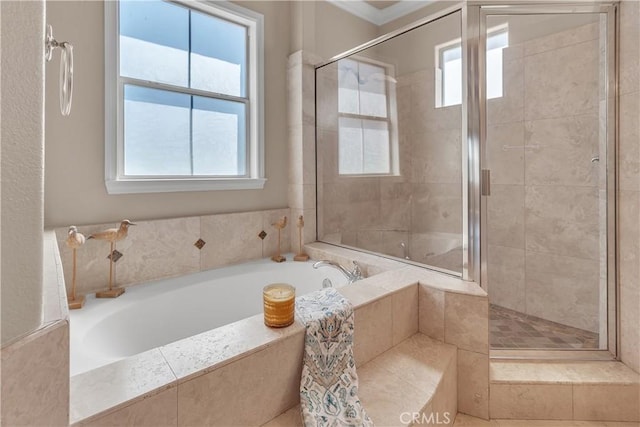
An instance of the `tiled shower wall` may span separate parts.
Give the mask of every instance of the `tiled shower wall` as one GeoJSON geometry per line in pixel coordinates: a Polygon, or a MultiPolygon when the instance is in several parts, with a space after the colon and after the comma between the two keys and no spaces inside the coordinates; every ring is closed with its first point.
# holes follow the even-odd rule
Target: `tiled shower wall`
{"type": "MultiPolygon", "coordinates": [[[[295,223],[290,217],[290,209],[272,210],[148,221],[134,221],[138,225],[130,227],[128,237],[124,240],[116,243],[116,250],[123,255],[114,263],[115,286],[127,286],[153,280],[182,275],[271,256],[276,252],[278,243],[278,231],[271,225],[283,216],[287,216],[289,221],[281,236],[281,250],[283,254],[290,251],[291,230],[295,223]],[[205,245],[200,248],[195,244],[201,239],[205,245]],[[263,240],[259,235],[263,230],[266,234],[263,240]]],[[[108,285],[110,247],[109,242],[91,239],[77,250],[77,293],[86,294],[105,289],[108,285]]],[[[68,228],[57,228],[56,232],[68,293],[72,282],[72,250],[65,245],[68,228]]],[[[119,225],[114,223],[78,227],[79,231],[86,235],[119,225]]]]}
{"type": "Polygon", "coordinates": [[[412,260],[455,271],[461,271],[462,258],[461,243],[462,218],[461,153],[461,106],[436,107],[435,69],[432,55],[415,55],[402,53],[421,51],[433,52],[437,44],[451,41],[460,36],[459,16],[455,15],[386,42],[359,54],[377,60],[395,64],[395,76],[387,82],[392,105],[397,104],[397,122],[391,114],[391,129],[397,130],[399,161],[398,175],[378,177],[339,176],[338,171],[338,69],[335,63],[318,70],[318,188],[320,236],[325,241],[340,243],[402,258],[406,255],[400,244],[404,243],[412,260]]]}
{"type": "Polygon", "coordinates": [[[640,332],[638,328],[640,321],[640,249],[640,42],[640,2],[632,0],[623,0],[620,7],[620,28],[619,137],[619,217],[619,243],[620,325],[621,357],[623,362],[636,371],[640,373],[640,332]]]}
{"type": "Polygon", "coordinates": [[[599,331],[601,214],[599,210],[599,194],[606,195],[600,185],[605,174],[605,162],[591,162],[592,157],[599,155],[599,71],[601,63],[599,44],[599,23],[592,23],[513,45],[503,50],[504,96],[488,101],[487,157],[492,179],[491,194],[488,200],[489,278],[489,295],[492,303],[552,321],[595,332],[599,331]]]}

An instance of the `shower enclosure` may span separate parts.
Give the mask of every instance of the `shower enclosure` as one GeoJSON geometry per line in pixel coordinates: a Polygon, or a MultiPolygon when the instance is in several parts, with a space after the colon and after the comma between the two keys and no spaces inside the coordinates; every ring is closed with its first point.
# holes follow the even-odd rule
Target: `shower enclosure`
{"type": "Polygon", "coordinates": [[[616,78],[616,3],[554,4],[505,4],[501,2],[467,2],[446,9],[337,57],[316,68],[316,107],[318,240],[381,254],[477,282],[488,292],[490,304],[490,340],[493,357],[543,356],[608,358],[616,354],[615,194],[616,78]]]}

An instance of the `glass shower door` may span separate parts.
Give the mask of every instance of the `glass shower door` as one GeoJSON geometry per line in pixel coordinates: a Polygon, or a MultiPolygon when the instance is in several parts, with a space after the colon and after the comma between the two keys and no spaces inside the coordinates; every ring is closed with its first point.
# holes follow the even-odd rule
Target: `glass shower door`
{"type": "Polygon", "coordinates": [[[613,253],[611,222],[614,157],[612,153],[611,119],[613,112],[610,91],[612,47],[608,14],[596,9],[581,13],[551,13],[533,10],[496,11],[483,8],[480,25],[484,41],[485,99],[483,169],[490,171],[490,184],[482,198],[483,226],[482,258],[490,304],[490,343],[492,349],[579,350],[608,349],[609,306],[613,277],[609,253],[613,253]]]}

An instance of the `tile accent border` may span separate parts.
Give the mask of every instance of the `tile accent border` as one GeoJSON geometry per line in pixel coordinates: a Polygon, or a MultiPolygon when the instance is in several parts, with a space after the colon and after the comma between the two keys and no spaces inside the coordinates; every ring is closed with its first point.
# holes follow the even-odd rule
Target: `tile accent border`
{"type": "MultiPolygon", "coordinates": [[[[271,225],[276,219],[291,213],[289,208],[249,212],[209,215],[205,216],[145,221],[135,221],[138,225],[130,229],[128,237],[118,243],[113,255],[115,280],[116,285],[126,287],[153,280],[168,278],[271,256],[276,251],[278,234],[271,225]]],[[[88,294],[101,290],[107,285],[109,270],[109,245],[104,242],[90,240],[77,250],[78,262],[77,294],[88,294]]],[[[67,226],[54,229],[61,258],[66,284],[71,285],[72,251],[64,243],[67,236],[67,226]]],[[[290,236],[295,223],[281,231],[282,253],[290,252],[290,236]]],[[[79,231],[86,235],[114,226],[112,223],[78,226],[79,231]]]]}

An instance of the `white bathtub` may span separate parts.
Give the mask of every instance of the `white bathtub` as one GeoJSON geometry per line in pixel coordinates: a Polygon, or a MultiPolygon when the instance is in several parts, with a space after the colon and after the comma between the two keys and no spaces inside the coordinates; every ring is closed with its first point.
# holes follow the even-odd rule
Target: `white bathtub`
{"type": "Polygon", "coordinates": [[[133,355],[157,347],[258,314],[262,312],[262,288],[269,283],[282,282],[294,284],[297,296],[321,289],[324,278],[329,278],[336,288],[346,283],[345,277],[336,269],[324,267],[316,270],[312,268],[312,262],[292,262],[292,255],[288,254],[286,263],[275,263],[267,259],[191,274],[176,278],[155,281],[128,288],[124,294],[116,299],[96,299],[94,295],[88,295],[84,308],[70,312],[70,372],[72,376],[133,355]]]}

